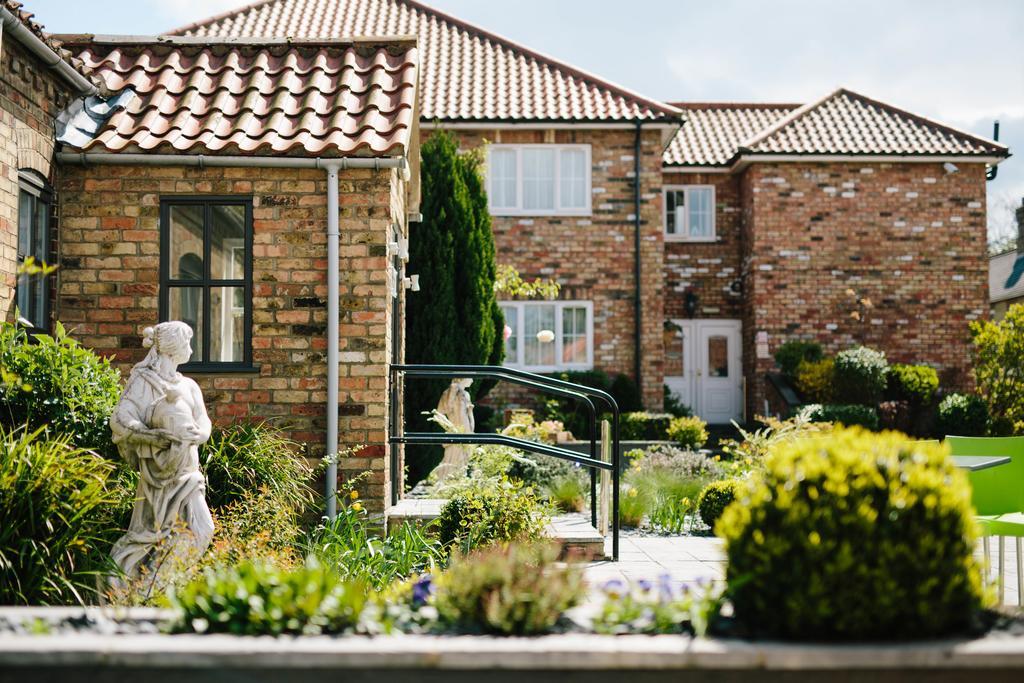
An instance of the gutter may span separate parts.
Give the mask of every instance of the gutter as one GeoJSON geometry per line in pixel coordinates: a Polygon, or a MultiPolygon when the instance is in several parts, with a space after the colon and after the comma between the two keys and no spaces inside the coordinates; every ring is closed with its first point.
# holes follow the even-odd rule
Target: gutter
{"type": "Polygon", "coordinates": [[[641,247],[642,243],[641,228],[641,165],[640,161],[641,149],[641,137],[643,122],[637,121],[635,125],[634,170],[634,242],[635,314],[634,336],[635,352],[634,357],[635,361],[634,369],[637,388],[643,404],[642,351],[642,330],[643,314],[641,290],[642,284],[642,270],[641,247]]]}
{"type": "Polygon", "coordinates": [[[349,168],[400,169],[407,181],[410,173],[406,157],[371,158],[314,158],[245,156],[163,155],[131,154],[99,154],[60,152],[55,156],[62,163],[95,164],[127,164],[157,166],[166,165],[208,167],[314,168],[327,170],[327,214],[328,306],[327,390],[325,454],[327,464],[325,492],[327,501],[327,517],[333,520],[337,511],[337,485],[339,389],[339,345],[340,275],[339,252],[339,200],[338,171],[349,168]]]}
{"type": "Polygon", "coordinates": [[[99,92],[97,86],[67,63],[64,59],[23,23],[19,17],[5,7],[0,7],[0,24],[3,34],[9,35],[24,46],[45,64],[48,69],[55,71],[58,75],[75,88],[78,95],[85,96],[94,95],[99,92]]]}

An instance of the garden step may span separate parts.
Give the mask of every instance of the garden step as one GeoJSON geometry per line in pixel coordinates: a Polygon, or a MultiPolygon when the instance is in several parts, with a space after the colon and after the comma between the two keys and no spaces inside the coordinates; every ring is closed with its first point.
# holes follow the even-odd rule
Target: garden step
{"type": "MultiPolygon", "coordinates": [[[[604,538],[591,524],[585,515],[576,513],[552,516],[546,535],[557,541],[562,547],[565,554],[571,553],[580,559],[587,560],[599,559],[605,556],[604,538]]],[[[438,517],[446,499],[418,499],[408,498],[400,501],[389,509],[387,516],[388,527],[408,521],[417,524],[428,522],[438,517]]]]}

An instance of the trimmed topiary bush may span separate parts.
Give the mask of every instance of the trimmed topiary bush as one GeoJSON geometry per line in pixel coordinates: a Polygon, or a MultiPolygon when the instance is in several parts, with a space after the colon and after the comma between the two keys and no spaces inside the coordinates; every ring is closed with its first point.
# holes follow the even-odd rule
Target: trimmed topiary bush
{"type": "Polygon", "coordinates": [[[910,441],[896,431],[876,435],[853,427],[791,441],[772,450],[763,469],[741,485],[736,500],[724,512],[715,530],[726,540],[728,588],[738,626],[753,636],[794,639],[845,640],[930,637],[953,633],[968,626],[981,608],[983,592],[973,552],[977,535],[967,477],[952,464],[947,445],[910,441]]]}
{"type": "Polygon", "coordinates": [[[834,397],[834,361],[830,358],[826,358],[815,361],[803,361],[798,367],[795,379],[796,387],[801,396],[806,400],[818,403],[829,403],[834,397]]]}
{"type": "Polygon", "coordinates": [[[119,371],[111,366],[108,360],[83,347],[68,335],[60,323],[56,324],[53,336],[44,334],[28,335],[24,329],[10,323],[1,323],[0,328],[0,368],[3,374],[0,384],[0,424],[15,428],[27,426],[30,431],[43,427],[52,435],[67,434],[75,446],[89,449],[115,460],[120,460],[108,425],[108,420],[119,398],[121,388],[119,371]]]}
{"type": "Polygon", "coordinates": [[[654,413],[643,411],[626,413],[621,416],[620,427],[620,439],[625,440],[667,440],[669,426],[674,417],[669,413],[654,413]]]}
{"type": "Polygon", "coordinates": [[[791,340],[784,343],[779,347],[774,355],[776,363],[787,377],[795,378],[799,367],[804,361],[813,363],[822,360],[823,356],[822,346],[817,342],[801,340],[791,340]]]}
{"type": "Polygon", "coordinates": [[[705,524],[713,529],[727,506],[734,501],[739,481],[732,479],[710,482],[698,495],[697,506],[701,519],[705,524]]]}
{"type": "Polygon", "coordinates": [[[888,364],[884,353],[864,346],[859,346],[836,354],[834,365],[834,374],[835,400],[844,403],[853,404],[874,405],[879,402],[887,386],[888,364]]]}
{"type": "Polygon", "coordinates": [[[975,436],[984,436],[987,432],[990,418],[987,405],[983,399],[977,395],[953,393],[945,397],[938,406],[936,427],[940,435],[975,436]]]}
{"type": "Polygon", "coordinates": [[[861,405],[826,404],[813,406],[808,415],[812,422],[830,422],[847,426],[859,426],[874,431],[878,431],[880,422],[877,410],[872,407],[861,405]]]}
{"type": "Polygon", "coordinates": [[[939,382],[938,375],[934,368],[924,365],[892,364],[889,369],[887,377],[888,395],[891,400],[900,401],[907,401],[911,407],[915,408],[929,404],[933,399],[938,388],[939,382]]]}
{"type": "Polygon", "coordinates": [[[683,449],[695,450],[704,446],[708,439],[707,423],[698,417],[676,417],[670,421],[667,431],[667,438],[683,449]]]}

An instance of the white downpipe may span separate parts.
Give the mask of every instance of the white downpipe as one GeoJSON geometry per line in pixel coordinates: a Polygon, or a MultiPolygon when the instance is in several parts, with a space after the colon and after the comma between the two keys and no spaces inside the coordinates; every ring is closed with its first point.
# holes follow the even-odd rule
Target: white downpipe
{"type": "Polygon", "coordinates": [[[339,254],[339,192],[338,165],[327,165],[327,260],[328,296],[327,335],[328,339],[327,358],[327,419],[326,452],[328,459],[326,478],[327,519],[334,519],[337,512],[337,485],[339,386],[339,310],[340,302],[339,283],[340,277],[339,254]]]}

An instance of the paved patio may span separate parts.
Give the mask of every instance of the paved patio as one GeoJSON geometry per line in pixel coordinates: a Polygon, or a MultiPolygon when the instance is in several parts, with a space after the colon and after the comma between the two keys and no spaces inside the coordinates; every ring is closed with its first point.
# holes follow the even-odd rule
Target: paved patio
{"type": "MultiPolygon", "coordinates": [[[[692,582],[698,579],[724,580],[725,560],[722,540],[712,537],[621,537],[620,542],[620,562],[600,561],[588,563],[585,573],[592,585],[599,585],[611,579],[635,580],[640,579],[655,579],[664,574],[670,575],[673,580],[692,582]]],[[[1018,592],[1016,554],[1014,538],[1006,538],[1006,544],[1004,605],[1018,605],[1018,592]]],[[[993,538],[991,542],[990,576],[994,586],[997,558],[997,539],[993,538]]],[[[975,556],[982,558],[982,547],[980,542],[975,556]]],[[[606,546],[607,553],[611,550],[609,541],[606,546]]]]}

